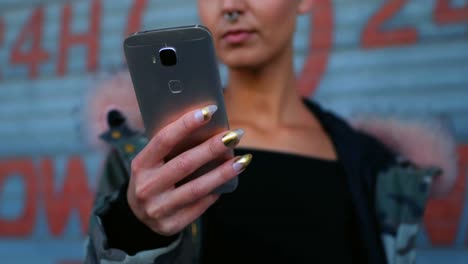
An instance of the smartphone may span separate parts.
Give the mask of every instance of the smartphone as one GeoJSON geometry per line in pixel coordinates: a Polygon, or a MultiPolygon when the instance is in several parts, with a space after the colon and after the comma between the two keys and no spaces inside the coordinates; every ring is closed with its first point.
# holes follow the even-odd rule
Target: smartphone
{"type": "MultiPolygon", "coordinates": [[[[208,123],[184,140],[166,158],[171,159],[184,151],[197,145],[220,132],[229,129],[228,121],[223,97],[223,93],[218,66],[211,34],[206,27],[199,25],[188,26],[158,29],[134,33],[124,40],[124,52],[145,128],[146,137],[152,138],[159,130],[180,117],[187,111],[197,109],[212,104],[218,105],[218,109],[208,123]]],[[[217,189],[218,193],[232,192],[236,189],[238,182],[236,178],[217,189]]],[[[227,159],[222,159],[214,162],[200,169],[184,182],[200,175],[227,159]]]]}

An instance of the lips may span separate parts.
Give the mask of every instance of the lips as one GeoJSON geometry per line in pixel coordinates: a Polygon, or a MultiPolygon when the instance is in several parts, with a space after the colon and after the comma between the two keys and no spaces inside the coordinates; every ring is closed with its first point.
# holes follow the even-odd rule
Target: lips
{"type": "Polygon", "coordinates": [[[223,35],[222,39],[228,43],[228,44],[235,45],[241,44],[247,41],[253,34],[253,32],[252,31],[244,30],[232,30],[230,31],[229,31],[223,35]]]}

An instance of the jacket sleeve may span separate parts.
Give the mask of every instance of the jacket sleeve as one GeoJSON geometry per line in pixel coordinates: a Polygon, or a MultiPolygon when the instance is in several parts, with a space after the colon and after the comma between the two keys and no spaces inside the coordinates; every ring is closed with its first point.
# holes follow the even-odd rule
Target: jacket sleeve
{"type": "Polygon", "coordinates": [[[128,181],[127,171],[117,152],[113,150],[107,159],[96,195],[90,222],[87,242],[85,263],[91,264],[104,263],[162,263],[193,263],[197,256],[195,252],[193,230],[196,226],[192,225],[173,237],[165,237],[155,233],[136,218],[127,203],[126,192],[128,181]]]}
{"type": "Polygon", "coordinates": [[[405,161],[397,161],[395,164],[377,174],[376,189],[376,204],[381,236],[388,264],[412,263],[416,263],[416,238],[421,226],[433,179],[440,174],[440,170],[436,168],[419,168],[412,164],[405,161]]]}

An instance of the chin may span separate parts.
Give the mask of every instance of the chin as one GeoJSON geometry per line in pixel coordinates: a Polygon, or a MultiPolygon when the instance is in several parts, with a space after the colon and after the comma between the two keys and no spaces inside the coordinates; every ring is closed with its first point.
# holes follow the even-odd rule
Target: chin
{"type": "Polygon", "coordinates": [[[235,62],[231,63],[226,63],[226,65],[229,69],[238,70],[245,70],[254,71],[260,69],[262,66],[263,65],[259,63],[245,62],[235,62]]]}
{"type": "Polygon", "coordinates": [[[264,65],[267,60],[262,58],[262,56],[254,55],[249,55],[249,53],[243,52],[230,52],[230,54],[227,54],[221,58],[224,64],[230,68],[235,69],[245,69],[254,70],[259,68],[263,65],[264,65]]]}

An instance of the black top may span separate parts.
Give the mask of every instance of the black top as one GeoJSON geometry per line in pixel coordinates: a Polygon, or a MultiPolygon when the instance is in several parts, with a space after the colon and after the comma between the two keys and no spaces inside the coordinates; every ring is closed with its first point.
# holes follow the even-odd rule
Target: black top
{"type": "Polygon", "coordinates": [[[253,159],[247,170],[240,175],[238,189],[233,193],[223,195],[204,215],[204,230],[202,254],[203,264],[212,263],[336,263],[361,263],[358,234],[355,216],[345,178],[344,170],[339,162],[313,158],[292,154],[257,150],[237,149],[236,155],[252,153],[253,159]]]}
{"type": "MultiPolygon", "coordinates": [[[[385,170],[394,163],[396,155],[373,138],[353,130],[347,123],[329,112],[325,111],[313,102],[305,101],[310,110],[316,115],[333,142],[340,162],[333,162],[285,154],[260,151],[236,150],[237,154],[249,152],[254,154],[254,160],[247,170],[240,177],[240,184],[237,192],[224,196],[204,214],[206,235],[203,250],[205,263],[215,262],[220,263],[234,262],[241,258],[237,263],[256,263],[275,262],[287,253],[298,258],[281,261],[285,263],[324,263],[318,260],[321,256],[303,256],[309,254],[314,254],[331,257],[325,263],[349,263],[347,256],[351,255],[354,263],[386,263],[376,211],[375,196],[376,173],[385,170]],[[285,217],[292,212],[285,213],[284,209],[298,213],[279,198],[289,195],[288,199],[304,201],[308,203],[288,203],[303,210],[300,217],[285,217]],[[239,226],[247,221],[247,214],[234,214],[243,210],[252,214],[250,226],[237,233],[229,230],[238,219],[239,226]],[[259,227],[255,233],[249,233],[256,222],[259,227]],[[273,251],[275,243],[282,242],[280,249],[273,251]],[[274,217],[262,217],[268,209],[274,217]],[[235,198],[239,200],[238,209],[232,202],[235,198]],[[283,234],[291,232],[290,238],[285,238],[283,234]],[[262,230],[266,230],[262,236],[258,235],[262,230]],[[345,218],[333,217],[337,215],[345,216],[345,218]],[[250,195],[254,199],[244,199],[250,195]],[[261,206],[254,210],[261,201],[261,206]],[[258,224],[259,218],[264,221],[258,224]],[[335,260],[340,257],[346,260],[335,260]],[[307,227],[301,229],[300,225],[307,227]]],[[[128,181],[120,187],[119,192],[95,212],[101,222],[108,240],[104,248],[120,248],[131,256],[143,250],[148,250],[167,246],[179,236],[163,237],[153,232],[134,216],[128,205],[126,196],[128,181]]],[[[126,170],[123,163],[121,170],[126,170]]]]}

